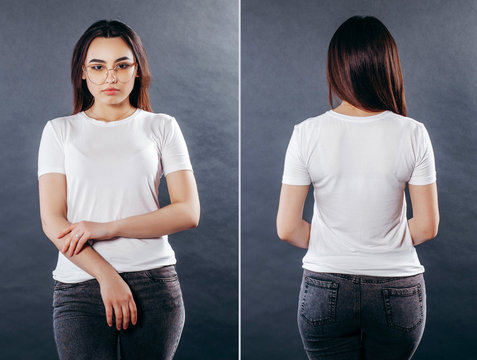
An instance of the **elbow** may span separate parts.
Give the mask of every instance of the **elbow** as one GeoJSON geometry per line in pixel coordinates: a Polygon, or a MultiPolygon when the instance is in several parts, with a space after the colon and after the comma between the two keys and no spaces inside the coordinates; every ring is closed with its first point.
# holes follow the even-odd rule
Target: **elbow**
{"type": "Polygon", "coordinates": [[[288,242],[292,241],[296,234],[297,229],[298,229],[301,218],[294,218],[283,212],[279,210],[276,219],[276,228],[278,237],[283,241],[288,242]]]}
{"type": "Polygon", "coordinates": [[[293,236],[293,230],[291,227],[287,226],[282,222],[280,222],[277,218],[277,222],[276,226],[277,230],[277,234],[280,240],[287,242],[290,242],[293,236]]]}
{"type": "Polygon", "coordinates": [[[426,234],[429,240],[434,238],[436,237],[438,233],[439,223],[440,220],[438,214],[433,220],[428,222],[426,228],[426,234]]]}
{"type": "Polygon", "coordinates": [[[41,224],[43,233],[49,238],[49,228],[48,223],[44,217],[41,217],[41,224]]]}
{"type": "Polygon", "coordinates": [[[412,234],[413,241],[414,245],[418,245],[423,243],[436,237],[438,233],[439,222],[437,218],[437,220],[432,222],[427,222],[424,227],[423,225],[419,230],[419,228],[415,229],[414,234],[412,234]]]}
{"type": "Polygon", "coordinates": [[[420,237],[421,241],[418,242],[420,243],[433,239],[437,236],[437,230],[432,229],[428,229],[426,230],[421,232],[420,237]]]}
{"type": "Polygon", "coordinates": [[[43,217],[41,217],[41,222],[42,230],[45,234],[46,232],[46,223],[43,217]]]}
{"type": "Polygon", "coordinates": [[[196,208],[191,211],[190,212],[188,218],[188,228],[190,229],[197,228],[199,224],[200,218],[200,208],[198,205],[196,208]]]}
{"type": "Polygon", "coordinates": [[[41,218],[41,224],[43,232],[48,239],[56,246],[57,246],[57,234],[53,234],[53,230],[52,230],[50,225],[49,224],[45,219],[41,218]]]}
{"type": "Polygon", "coordinates": [[[284,232],[280,231],[277,231],[277,234],[280,240],[287,242],[290,242],[291,237],[289,233],[284,232]]]}
{"type": "Polygon", "coordinates": [[[189,229],[193,229],[198,227],[200,218],[199,217],[195,217],[191,219],[189,223],[189,229]]]}
{"type": "Polygon", "coordinates": [[[437,236],[438,232],[439,223],[438,225],[438,223],[431,229],[430,234],[431,238],[435,238],[437,236]]]}
{"type": "Polygon", "coordinates": [[[429,226],[427,234],[428,235],[428,239],[432,239],[436,237],[438,233],[439,222],[437,221],[436,223],[429,226]]]}

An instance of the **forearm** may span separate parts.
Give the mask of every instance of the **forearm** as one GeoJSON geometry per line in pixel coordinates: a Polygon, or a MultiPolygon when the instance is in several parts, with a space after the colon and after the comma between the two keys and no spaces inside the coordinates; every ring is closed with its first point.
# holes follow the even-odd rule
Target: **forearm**
{"type": "Polygon", "coordinates": [[[409,184],[409,191],[413,213],[413,218],[409,219],[408,222],[410,232],[414,245],[418,245],[437,236],[440,218],[439,214],[438,205],[437,187],[436,183],[426,185],[415,185],[409,184]]]}
{"type": "MultiPolygon", "coordinates": [[[[118,275],[115,269],[99,254],[90,246],[88,245],[77,255],[70,256],[67,254],[62,254],[76,265],[98,280],[100,282],[105,278],[112,275],[114,276],[118,275]]],[[[65,238],[58,239],[58,234],[71,224],[62,216],[52,216],[47,219],[42,219],[43,229],[46,235],[53,243],[61,252],[65,242],[65,238]]]]}
{"type": "Polygon", "coordinates": [[[110,224],[113,237],[146,238],[154,238],[162,236],[197,227],[199,220],[199,209],[195,206],[185,202],[181,202],[168,205],[155,211],[141,215],[134,216],[111,222],[110,224]]]}
{"type": "Polygon", "coordinates": [[[279,232],[278,233],[280,239],[298,247],[307,249],[309,245],[310,234],[311,224],[306,221],[301,219],[294,228],[290,229],[283,229],[283,227],[278,224],[277,228],[279,232]]]}

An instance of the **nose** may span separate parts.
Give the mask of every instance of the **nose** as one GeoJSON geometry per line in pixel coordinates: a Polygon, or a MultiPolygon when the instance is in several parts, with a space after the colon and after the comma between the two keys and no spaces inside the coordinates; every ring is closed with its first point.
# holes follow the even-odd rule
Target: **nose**
{"type": "Polygon", "coordinates": [[[117,81],[117,77],[115,69],[108,69],[106,81],[108,83],[116,83],[117,81]]]}

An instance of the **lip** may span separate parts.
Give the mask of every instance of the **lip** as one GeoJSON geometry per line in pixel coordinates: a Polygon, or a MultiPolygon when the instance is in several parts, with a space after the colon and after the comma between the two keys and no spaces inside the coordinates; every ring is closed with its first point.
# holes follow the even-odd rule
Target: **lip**
{"type": "Polygon", "coordinates": [[[113,95],[117,93],[118,91],[119,93],[119,89],[115,88],[108,88],[101,91],[108,95],[113,95]]]}

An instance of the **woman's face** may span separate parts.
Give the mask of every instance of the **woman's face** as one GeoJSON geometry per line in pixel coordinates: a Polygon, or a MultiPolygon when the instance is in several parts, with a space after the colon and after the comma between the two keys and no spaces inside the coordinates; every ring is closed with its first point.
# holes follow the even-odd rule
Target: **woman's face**
{"type": "Polygon", "coordinates": [[[137,74],[137,65],[133,67],[133,73],[130,79],[126,81],[119,76],[119,80],[116,71],[110,70],[103,84],[98,84],[99,81],[92,82],[86,71],[86,67],[89,67],[88,71],[95,72],[106,69],[112,69],[116,67],[124,69],[134,63],[135,59],[132,51],[126,42],[120,37],[109,38],[97,37],[91,42],[86,56],[82,78],[86,80],[88,89],[95,99],[95,105],[121,105],[125,102],[129,102],[129,96],[133,88],[137,74]]]}

